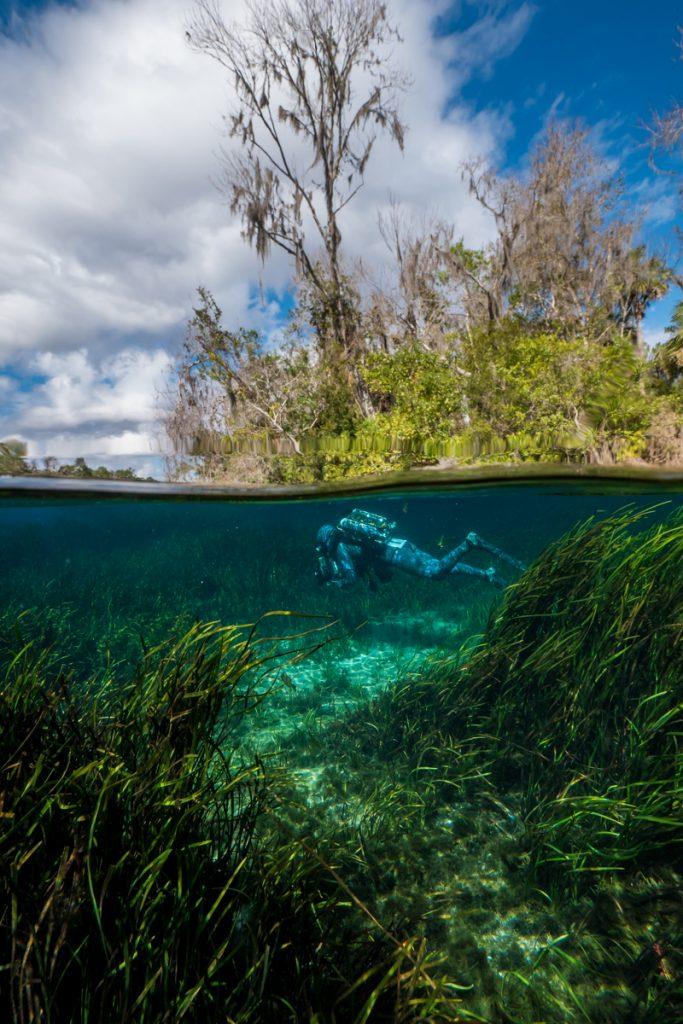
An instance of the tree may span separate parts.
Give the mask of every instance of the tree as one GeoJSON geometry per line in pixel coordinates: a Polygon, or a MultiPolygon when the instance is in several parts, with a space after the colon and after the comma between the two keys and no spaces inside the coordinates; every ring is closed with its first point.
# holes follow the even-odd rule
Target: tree
{"type": "Polygon", "coordinates": [[[377,134],[386,131],[402,150],[405,130],[396,105],[397,91],[406,86],[406,78],[392,68],[384,45],[400,36],[387,19],[386,6],[381,0],[251,0],[245,25],[225,24],[213,0],[199,0],[187,34],[192,47],[214,58],[228,71],[235,89],[236,107],[229,119],[229,134],[241,143],[241,152],[225,159],[225,186],[230,196],[232,212],[241,216],[244,236],[264,261],[274,244],[294,258],[297,272],[316,292],[328,311],[329,336],[320,339],[326,354],[352,355],[357,341],[353,319],[347,317],[339,216],[362,187],[364,174],[377,134]],[[315,254],[309,234],[309,227],[322,243],[322,260],[315,254]]]}
{"type": "Polygon", "coordinates": [[[653,353],[651,364],[652,375],[657,391],[664,394],[671,394],[678,398],[679,402],[683,402],[683,301],[675,307],[672,317],[672,322],[665,332],[670,336],[667,340],[657,345],[653,353]]]}
{"type": "Polygon", "coordinates": [[[463,400],[458,377],[454,372],[451,358],[425,349],[413,341],[402,346],[393,353],[377,352],[367,355],[363,369],[363,375],[376,403],[376,407],[384,417],[384,430],[397,437],[411,440],[417,444],[440,437],[450,436],[464,427],[463,400]]]}
{"type": "Polygon", "coordinates": [[[642,363],[627,338],[616,337],[599,346],[582,336],[568,337],[553,331],[530,330],[519,318],[507,317],[494,327],[477,327],[463,343],[459,354],[463,364],[470,372],[463,387],[473,429],[505,440],[509,457],[567,458],[603,462],[641,455],[651,405],[640,380],[642,363]]]}
{"type": "Polygon", "coordinates": [[[455,326],[451,315],[452,299],[448,289],[449,278],[445,271],[443,252],[449,246],[454,229],[437,218],[424,218],[420,223],[392,198],[388,210],[378,215],[379,231],[392,258],[393,281],[379,283],[364,269],[365,276],[370,285],[369,300],[365,315],[366,331],[386,353],[401,346],[418,344],[427,350],[442,351],[448,346],[447,332],[455,326]]]}
{"type": "Polygon", "coordinates": [[[634,242],[638,222],[624,210],[621,182],[607,171],[583,127],[554,124],[532,152],[527,174],[500,176],[478,162],[466,164],[463,171],[473,195],[495,220],[496,238],[482,253],[466,249],[460,242],[445,254],[450,273],[460,287],[467,322],[497,324],[510,312],[541,329],[551,328],[569,335],[588,331],[595,339],[604,340],[615,330],[641,348],[640,326],[648,304],[666,291],[671,274],[665,264],[634,242]]]}
{"type": "Polygon", "coordinates": [[[331,370],[323,365],[309,346],[293,343],[286,344],[276,350],[268,349],[258,332],[241,328],[233,332],[223,326],[221,310],[208,289],[199,288],[200,301],[189,322],[184,346],[176,370],[175,383],[165,427],[175,453],[205,456],[230,453],[231,445],[252,447],[255,454],[265,454],[273,440],[275,450],[301,455],[303,441],[315,430],[326,430],[338,396],[339,384],[331,370]]]}
{"type": "MultiPolygon", "coordinates": [[[[656,159],[659,153],[683,157],[683,104],[675,102],[665,114],[655,114],[650,130],[651,161],[656,167],[656,159]]],[[[683,60],[683,28],[679,28],[679,39],[678,46],[680,59],[683,60]]],[[[683,194],[683,177],[681,177],[679,188],[683,194]]]]}
{"type": "Polygon", "coordinates": [[[641,356],[646,353],[642,334],[642,324],[647,308],[651,302],[665,295],[674,276],[670,269],[660,257],[648,255],[644,245],[638,245],[625,254],[621,262],[613,316],[621,335],[629,338],[633,341],[636,352],[641,356]]]}
{"type": "Polygon", "coordinates": [[[9,438],[0,442],[0,474],[13,475],[23,474],[31,471],[31,465],[26,462],[27,450],[27,445],[22,441],[13,438],[9,438]]]}

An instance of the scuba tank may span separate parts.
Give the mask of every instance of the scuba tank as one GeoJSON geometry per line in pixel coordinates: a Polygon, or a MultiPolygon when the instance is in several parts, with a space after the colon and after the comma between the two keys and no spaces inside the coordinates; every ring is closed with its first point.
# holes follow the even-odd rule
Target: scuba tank
{"type": "Polygon", "coordinates": [[[384,516],[359,509],[354,509],[350,516],[345,517],[339,522],[338,530],[344,534],[345,538],[356,544],[385,545],[391,538],[397,524],[384,516]]]}

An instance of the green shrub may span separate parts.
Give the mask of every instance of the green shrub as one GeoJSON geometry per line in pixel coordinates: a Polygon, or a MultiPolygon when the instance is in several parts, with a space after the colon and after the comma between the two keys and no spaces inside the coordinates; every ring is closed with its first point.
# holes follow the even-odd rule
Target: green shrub
{"type": "Polygon", "coordinates": [[[373,353],[366,357],[362,370],[362,376],[379,410],[382,434],[399,439],[424,443],[430,439],[450,437],[464,427],[462,381],[457,373],[454,359],[426,350],[416,343],[399,348],[394,354],[373,353]]]}

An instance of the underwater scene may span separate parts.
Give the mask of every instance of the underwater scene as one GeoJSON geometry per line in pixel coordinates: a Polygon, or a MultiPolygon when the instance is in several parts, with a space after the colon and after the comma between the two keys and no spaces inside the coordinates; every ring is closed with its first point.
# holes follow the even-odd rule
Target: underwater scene
{"type": "Polygon", "coordinates": [[[379,1022],[479,1021],[491,1024],[681,1022],[683,1014],[683,483],[578,479],[474,484],[254,500],[184,494],[141,498],[123,489],[108,494],[3,488],[0,507],[0,1002],[18,1022],[379,1022]]]}

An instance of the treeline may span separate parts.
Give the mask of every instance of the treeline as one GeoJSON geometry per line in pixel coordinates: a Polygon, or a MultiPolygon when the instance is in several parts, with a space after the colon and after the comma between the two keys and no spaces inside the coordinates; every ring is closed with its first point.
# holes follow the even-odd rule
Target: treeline
{"type": "Polygon", "coordinates": [[[678,307],[666,341],[650,352],[643,341],[643,321],[649,305],[679,281],[671,265],[639,241],[640,215],[581,125],[552,124],[530,154],[523,173],[502,175],[475,161],[460,168],[471,194],[495,226],[493,240],[482,249],[467,248],[455,225],[436,220],[418,225],[395,202],[378,215],[378,227],[390,253],[386,278],[379,282],[366,266],[345,259],[339,222],[342,209],[356,196],[377,134],[388,133],[402,149],[405,130],[395,98],[408,83],[381,56],[385,41],[395,35],[383,5],[365,0],[337,0],[332,4],[287,0],[275,21],[270,4],[253,5],[247,26],[224,25],[211,5],[200,2],[189,35],[192,45],[220,61],[233,77],[236,101],[230,132],[240,148],[225,164],[225,186],[246,238],[265,260],[274,244],[293,256],[297,300],[282,345],[274,350],[259,333],[225,323],[211,292],[201,287],[178,366],[166,429],[177,455],[174,470],[182,473],[188,454],[204,476],[273,481],[326,479],[451,458],[461,461],[569,460],[603,463],[637,459],[660,464],[683,463],[683,305],[678,307]],[[310,169],[300,174],[288,158],[293,146],[310,150],[310,169]],[[356,95],[354,72],[363,67],[368,95],[356,95]]]}
{"type": "Polygon", "coordinates": [[[27,445],[13,438],[0,443],[0,475],[31,475],[45,477],[58,476],[79,479],[140,480],[133,469],[129,467],[113,470],[101,465],[97,467],[89,466],[84,458],[76,458],[73,463],[60,463],[56,458],[48,456],[39,461],[27,458],[27,445]]]}

